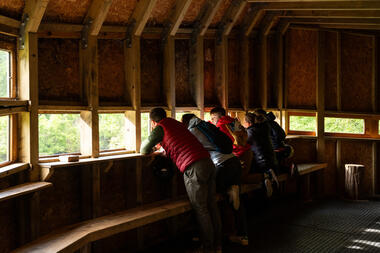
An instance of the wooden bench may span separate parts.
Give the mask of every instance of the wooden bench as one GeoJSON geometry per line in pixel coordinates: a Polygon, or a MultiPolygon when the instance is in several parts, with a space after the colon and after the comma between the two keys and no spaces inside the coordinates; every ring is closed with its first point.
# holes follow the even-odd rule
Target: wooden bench
{"type": "MultiPolygon", "coordinates": [[[[187,198],[174,201],[163,201],[135,208],[109,215],[71,225],[55,231],[32,242],[14,251],[15,253],[34,252],[38,253],[47,252],[73,252],[84,247],[90,243],[116,234],[130,230],[168,218],[190,211],[192,208],[187,198]]],[[[327,164],[309,164],[307,165],[299,165],[300,171],[300,175],[303,175],[326,168],[327,164]]],[[[242,193],[246,193],[261,188],[261,181],[256,184],[242,185],[242,193]]],[[[282,182],[287,180],[287,175],[283,174],[278,177],[282,182]]]]}
{"type": "Polygon", "coordinates": [[[0,191],[0,201],[4,201],[9,199],[28,194],[33,193],[52,186],[52,183],[46,182],[28,182],[30,183],[26,183],[14,186],[0,191]]]}

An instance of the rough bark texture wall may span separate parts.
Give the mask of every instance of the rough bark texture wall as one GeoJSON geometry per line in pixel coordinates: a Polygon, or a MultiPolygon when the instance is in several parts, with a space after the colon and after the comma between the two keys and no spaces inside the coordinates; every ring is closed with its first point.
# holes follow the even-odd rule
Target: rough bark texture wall
{"type": "Polygon", "coordinates": [[[371,99],[372,66],[372,52],[373,50],[372,37],[366,36],[360,36],[342,33],[341,41],[342,45],[341,55],[342,63],[342,95],[342,110],[347,111],[369,112],[372,110],[371,99]]]}
{"type": "Polygon", "coordinates": [[[176,106],[196,106],[194,99],[192,95],[192,88],[190,84],[189,60],[190,58],[190,40],[180,39],[175,40],[175,84],[176,106]]]}
{"type": "Polygon", "coordinates": [[[125,80],[124,61],[125,63],[124,50],[124,42],[121,40],[98,40],[98,51],[99,73],[99,81],[98,85],[99,89],[99,95],[100,105],[103,102],[113,102],[118,105],[122,104],[131,105],[130,101],[128,101],[129,96],[127,93],[127,89],[125,80]]]}
{"type": "Polygon", "coordinates": [[[205,96],[204,100],[205,106],[212,106],[219,105],[219,103],[216,92],[215,81],[215,40],[213,39],[205,39],[204,42],[204,96],[205,96]]]}
{"type": "Polygon", "coordinates": [[[285,39],[285,49],[286,53],[285,66],[285,80],[287,88],[286,92],[288,100],[287,102],[289,108],[314,108],[316,104],[316,74],[317,46],[318,32],[312,31],[290,29],[286,34],[285,39]]]}
{"type": "Polygon", "coordinates": [[[219,8],[216,13],[212,21],[211,22],[210,27],[215,28],[219,23],[222,19],[225,13],[229,7],[233,0],[223,0],[219,7],[219,8]]]}
{"type": "Polygon", "coordinates": [[[325,52],[326,64],[325,71],[326,69],[325,76],[325,108],[329,110],[337,110],[337,33],[331,32],[326,32],[325,37],[325,52]]]}
{"type": "Polygon", "coordinates": [[[153,105],[160,105],[165,104],[165,100],[163,96],[162,77],[162,56],[160,48],[160,40],[141,39],[141,99],[142,105],[148,106],[153,105]]]}
{"type": "Polygon", "coordinates": [[[193,0],[190,5],[181,25],[181,26],[186,27],[187,27],[191,26],[196,19],[203,6],[206,2],[206,0],[193,0]]]}
{"type": "Polygon", "coordinates": [[[2,15],[16,19],[21,20],[22,16],[22,13],[25,5],[25,1],[21,0],[8,0],[4,1],[1,1],[0,4],[0,15],[2,15]]]}
{"type": "Polygon", "coordinates": [[[228,42],[228,103],[229,107],[236,108],[242,108],[240,93],[241,89],[240,72],[240,63],[241,59],[240,54],[241,50],[240,49],[240,41],[237,39],[229,39],[228,42]]]}
{"type": "Polygon", "coordinates": [[[269,36],[268,38],[267,53],[267,77],[268,91],[267,95],[268,107],[271,108],[277,108],[278,88],[278,86],[276,82],[276,77],[277,57],[278,59],[277,50],[277,43],[276,36],[269,36]]]}
{"type": "Polygon", "coordinates": [[[91,1],[89,0],[69,0],[71,1],[63,0],[55,0],[53,1],[49,1],[45,14],[43,18],[43,22],[60,23],[70,23],[79,24],[83,22],[89,8],[91,1]]]}
{"type": "Polygon", "coordinates": [[[175,5],[175,0],[157,0],[155,7],[152,12],[150,18],[148,19],[147,26],[151,27],[152,26],[162,26],[169,17],[170,14],[172,10],[175,5]]]}
{"type": "Polygon", "coordinates": [[[43,103],[43,100],[56,101],[71,101],[80,102],[81,96],[81,91],[79,63],[79,40],[69,39],[39,39],[38,47],[39,59],[38,69],[39,75],[38,74],[39,82],[39,98],[43,103]]]}
{"type": "Polygon", "coordinates": [[[261,95],[260,82],[260,49],[259,38],[257,37],[251,40],[250,39],[249,52],[250,57],[249,66],[249,95],[250,93],[249,105],[252,109],[253,108],[261,107],[261,98],[260,93],[261,95]]]}
{"type": "Polygon", "coordinates": [[[129,1],[121,0],[113,0],[111,5],[104,23],[106,25],[113,25],[117,24],[121,25],[125,25],[127,24],[129,19],[135,8],[137,1],[138,0],[127,0],[129,1]]]}

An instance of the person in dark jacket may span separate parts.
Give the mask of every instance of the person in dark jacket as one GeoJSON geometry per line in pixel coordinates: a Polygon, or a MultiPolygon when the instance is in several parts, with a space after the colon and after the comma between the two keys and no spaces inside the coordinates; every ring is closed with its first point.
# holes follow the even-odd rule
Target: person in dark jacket
{"type": "Polygon", "coordinates": [[[245,116],[245,120],[247,124],[248,128],[247,127],[248,138],[247,143],[249,143],[254,154],[253,169],[256,172],[264,173],[264,182],[267,189],[267,195],[271,196],[273,191],[272,186],[272,182],[276,182],[277,186],[279,185],[275,172],[277,165],[275,154],[274,154],[272,142],[270,136],[270,126],[265,117],[257,115],[253,113],[247,113],[245,116]]]}
{"type": "Polygon", "coordinates": [[[297,171],[296,165],[289,159],[293,156],[294,151],[293,147],[285,143],[286,135],[285,131],[282,128],[276,121],[276,116],[271,112],[267,113],[264,109],[257,109],[254,113],[259,116],[264,116],[267,120],[271,128],[270,133],[271,138],[273,147],[277,160],[279,164],[279,169],[284,172],[288,172],[292,177],[297,171]]]}
{"type": "Polygon", "coordinates": [[[165,110],[161,108],[155,108],[150,111],[150,118],[152,122],[152,127],[154,128],[147,141],[141,148],[141,154],[148,154],[154,151],[152,150],[159,142],[165,151],[167,156],[173,161],[184,176],[184,181],[190,202],[196,214],[198,220],[204,252],[221,252],[221,224],[219,212],[216,201],[215,168],[208,152],[193,134],[189,132],[183,124],[171,118],[167,118],[165,110]]]}
{"type": "Polygon", "coordinates": [[[230,241],[244,245],[248,245],[248,232],[245,208],[242,202],[240,202],[240,195],[239,195],[241,180],[241,165],[239,160],[233,153],[226,154],[219,152],[217,146],[199,129],[199,125],[203,123],[210,124],[205,122],[193,114],[184,114],[181,121],[197,139],[201,142],[204,147],[210,154],[212,160],[216,167],[216,187],[218,193],[228,196],[234,210],[234,217],[237,224],[237,233],[229,236],[230,241]]]}

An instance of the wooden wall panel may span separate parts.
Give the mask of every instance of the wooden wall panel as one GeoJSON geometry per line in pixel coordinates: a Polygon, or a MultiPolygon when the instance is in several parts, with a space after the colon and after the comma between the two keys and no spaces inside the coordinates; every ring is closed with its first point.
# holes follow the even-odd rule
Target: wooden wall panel
{"type": "Polygon", "coordinates": [[[46,11],[43,18],[43,22],[60,23],[70,23],[79,24],[83,22],[91,3],[91,0],[69,0],[71,1],[63,0],[54,0],[49,2],[46,11]]]}
{"type": "Polygon", "coordinates": [[[152,158],[148,157],[144,159],[143,158],[142,175],[142,190],[143,198],[142,196],[143,204],[147,204],[152,203],[156,201],[163,200],[167,198],[170,198],[171,194],[171,183],[164,180],[161,180],[156,176],[152,173],[152,168],[148,166],[148,162],[152,158]]]}
{"type": "Polygon", "coordinates": [[[380,147],[379,143],[376,143],[376,151],[377,167],[375,169],[375,194],[380,194],[380,170],[379,166],[380,156],[380,147]]]}
{"type": "Polygon", "coordinates": [[[292,146],[293,146],[294,150],[294,162],[297,163],[307,163],[314,162],[317,160],[316,141],[315,139],[288,139],[286,142],[292,146]]]}
{"type": "Polygon", "coordinates": [[[210,28],[215,28],[219,23],[222,19],[227,10],[231,4],[233,0],[223,0],[218,9],[215,15],[210,24],[210,28]]]}
{"type": "Polygon", "coordinates": [[[45,100],[55,101],[53,100],[62,101],[75,101],[80,102],[81,92],[79,62],[79,40],[69,39],[39,39],[38,47],[39,61],[38,68],[39,76],[38,74],[39,82],[39,98],[41,103],[45,100]]]}
{"type": "Polygon", "coordinates": [[[142,227],[143,232],[144,236],[144,247],[152,247],[160,242],[164,241],[168,241],[170,239],[169,220],[162,220],[142,227]]]}
{"type": "Polygon", "coordinates": [[[326,162],[328,163],[328,167],[324,170],[324,193],[329,196],[333,196],[337,195],[337,183],[336,183],[338,179],[337,175],[337,171],[336,166],[337,168],[336,159],[336,140],[326,140],[325,148],[325,152],[326,162]]]}
{"type": "Polygon", "coordinates": [[[99,73],[99,95],[100,105],[103,102],[113,102],[118,105],[122,104],[127,105],[131,105],[131,101],[126,101],[128,97],[127,91],[125,83],[124,60],[124,48],[122,40],[98,40],[98,51],[99,73]]]}
{"type": "Polygon", "coordinates": [[[217,92],[222,92],[217,90],[215,83],[215,40],[213,39],[204,39],[204,97],[204,103],[206,107],[209,106],[213,106],[218,105],[220,104],[218,100],[217,92]]]}
{"type": "Polygon", "coordinates": [[[117,234],[97,241],[93,243],[92,251],[90,252],[98,253],[102,253],[106,252],[108,253],[131,252],[137,252],[138,245],[137,234],[137,229],[117,234]]]}
{"type": "Polygon", "coordinates": [[[325,39],[325,48],[326,52],[325,53],[326,64],[325,71],[326,69],[325,80],[325,108],[328,110],[337,110],[337,33],[333,32],[326,32],[325,39]]]}
{"type": "Polygon", "coordinates": [[[197,106],[192,95],[192,87],[190,84],[190,71],[189,73],[190,67],[189,63],[190,55],[190,40],[181,39],[177,39],[175,42],[175,86],[176,106],[197,106]]]}
{"type": "Polygon", "coordinates": [[[316,69],[318,31],[302,30],[291,29],[286,33],[285,40],[285,49],[286,53],[285,66],[285,81],[287,85],[287,100],[288,108],[314,108],[316,105],[316,69]]]}
{"type": "Polygon", "coordinates": [[[4,1],[0,1],[0,15],[3,15],[12,18],[16,19],[21,20],[23,11],[25,5],[25,1],[23,0],[6,0],[4,1]]]}
{"type": "Polygon", "coordinates": [[[196,19],[203,6],[206,2],[206,0],[192,0],[192,1],[185,16],[181,25],[181,26],[186,27],[190,27],[196,19]]]}
{"type": "Polygon", "coordinates": [[[150,16],[146,25],[147,27],[156,26],[162,26],[164,23],[168,18],[169,17],[172,10],[175,5],[176,0],[157,0],[155,7],[152,12],[150,16]]]}
{"type": "MultiPolygon", "coordinates": [[[[18,240],[17,227],[17,216],[18,212],[16,203],[17,203],[15,199],[4,201],[0,203],[0,252],[3,253],[9,252],[13,249],[17,247],[18,240]]],[[[16,175],[13,175],[0,179],[0,189],[5,189],[12,186],[16,185],[16,175]]],[[[19,200],[26,200],[22,196],[19,200]]]]}
{"type": "Polygon", "coordinates": [[[100,208],[101,212],[101,216],[110,214],[127,209],[131,208],[136,207],[136,160],[129,160],[127,161],[119,161],[114,163],[108,172],[105,172],[102,168],[106,168],[109,164],[106,162],[101,164],[100,169],[101,167],[101,183],[100,187],[101,191],[101,206],[100,208]]]}
{"type": "Polygon", "coordinates": [[[137,1],[138,0],[127,0],[129,1],[121,0],[113,0],[111,5],[104,23],[106,25],[117,25],[115,24],[122,25],[126,25],[135,8],[137,1]]]}
{"type": "Polygon", "coordinates": [[[340,192],[344,192],[344,183],[345,173],[344,164],[361,164],[365,166],[364,175],[361,180],[362,183],[361,188],[361,193],[365,196],[370,196],[372,188],[372,181],[373,177],[372,168],[372,141],[342,141],[341,154],[342,163],[342,167],[337,169],[339,172],[338,176],[339,180],[338,186],[340,192]]]}
{"type": "Polygon", "coordinates": [[[268,90],[267,96],[268,108],[276,108],[278,107],[277,103],[278,91],[276,80],[276,72],[275,74],[278,55],[277,52],[277,41],[276,36],[268,36],[267,55],[267,78],[268,90]]]}
{"type": "Polygon", "coordinates": [[[240,54],[241,50],[240,49],[240,40],[236,39],[229,39],[228,42],[228,104],[230,108],[242,108],[242,103],[240,95],[241,90],[240,71],[240,63],[241,59],[240,54]]]}
{"type": "Polygon", "coordinates": [[[50,179],[54,186],[47,189],[40,195],[40,232],[42,236],[54,230],[70,224],[76,223],[82,220],[81,203],[81,171],[85,168],[82,166],[73,166],[75,167],[60,168],[55,170],[54,174],[50,179]]]}
{"type": "Polygon", "coordinates": [[[261,95],[260,82],[260,47],[259,38],[257,37],[249,41],[249,53],[250,57],[249,62],[249,90],[250,94],[249,99],[249,107],[252,108],[256,108],[261,107],[261,100],[260,93],[261,95]]]}
{"type": "Polygon", "coordinates": [[[141,39],[141,98],[142,106],[158,105],[162,105],[167,104],[163,101],[166,101],[164,97],[162,83],[162,57],[160,47],[160,40],[145,39],[141,39]]]}
{"type": "Polygon", "coordinates": [[[342,97],[342,109],[345,111],[372,112],[371,97],[372,69],[372,51],[373,49],[372,38],[367,36],[359,36],[350,34],[342,33],[342,40],[341,38],[342,46],[342,76],[342,97]]]}

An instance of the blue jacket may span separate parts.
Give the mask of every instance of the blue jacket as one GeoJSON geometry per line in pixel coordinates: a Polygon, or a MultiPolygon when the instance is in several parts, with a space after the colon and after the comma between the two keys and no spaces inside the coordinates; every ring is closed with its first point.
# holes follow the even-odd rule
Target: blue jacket
{"type": "Polygon", "coordinates": [[[269,123],[271,129],[270,130],[270,135],[272,142],[273,147],[275,150],[280,148],[284,146],[284,143],[286,136],[285,132],[279,124],[275,121],[276,117],[276,116],[271,112],[267,114],[266,117],[269,123]]]}

